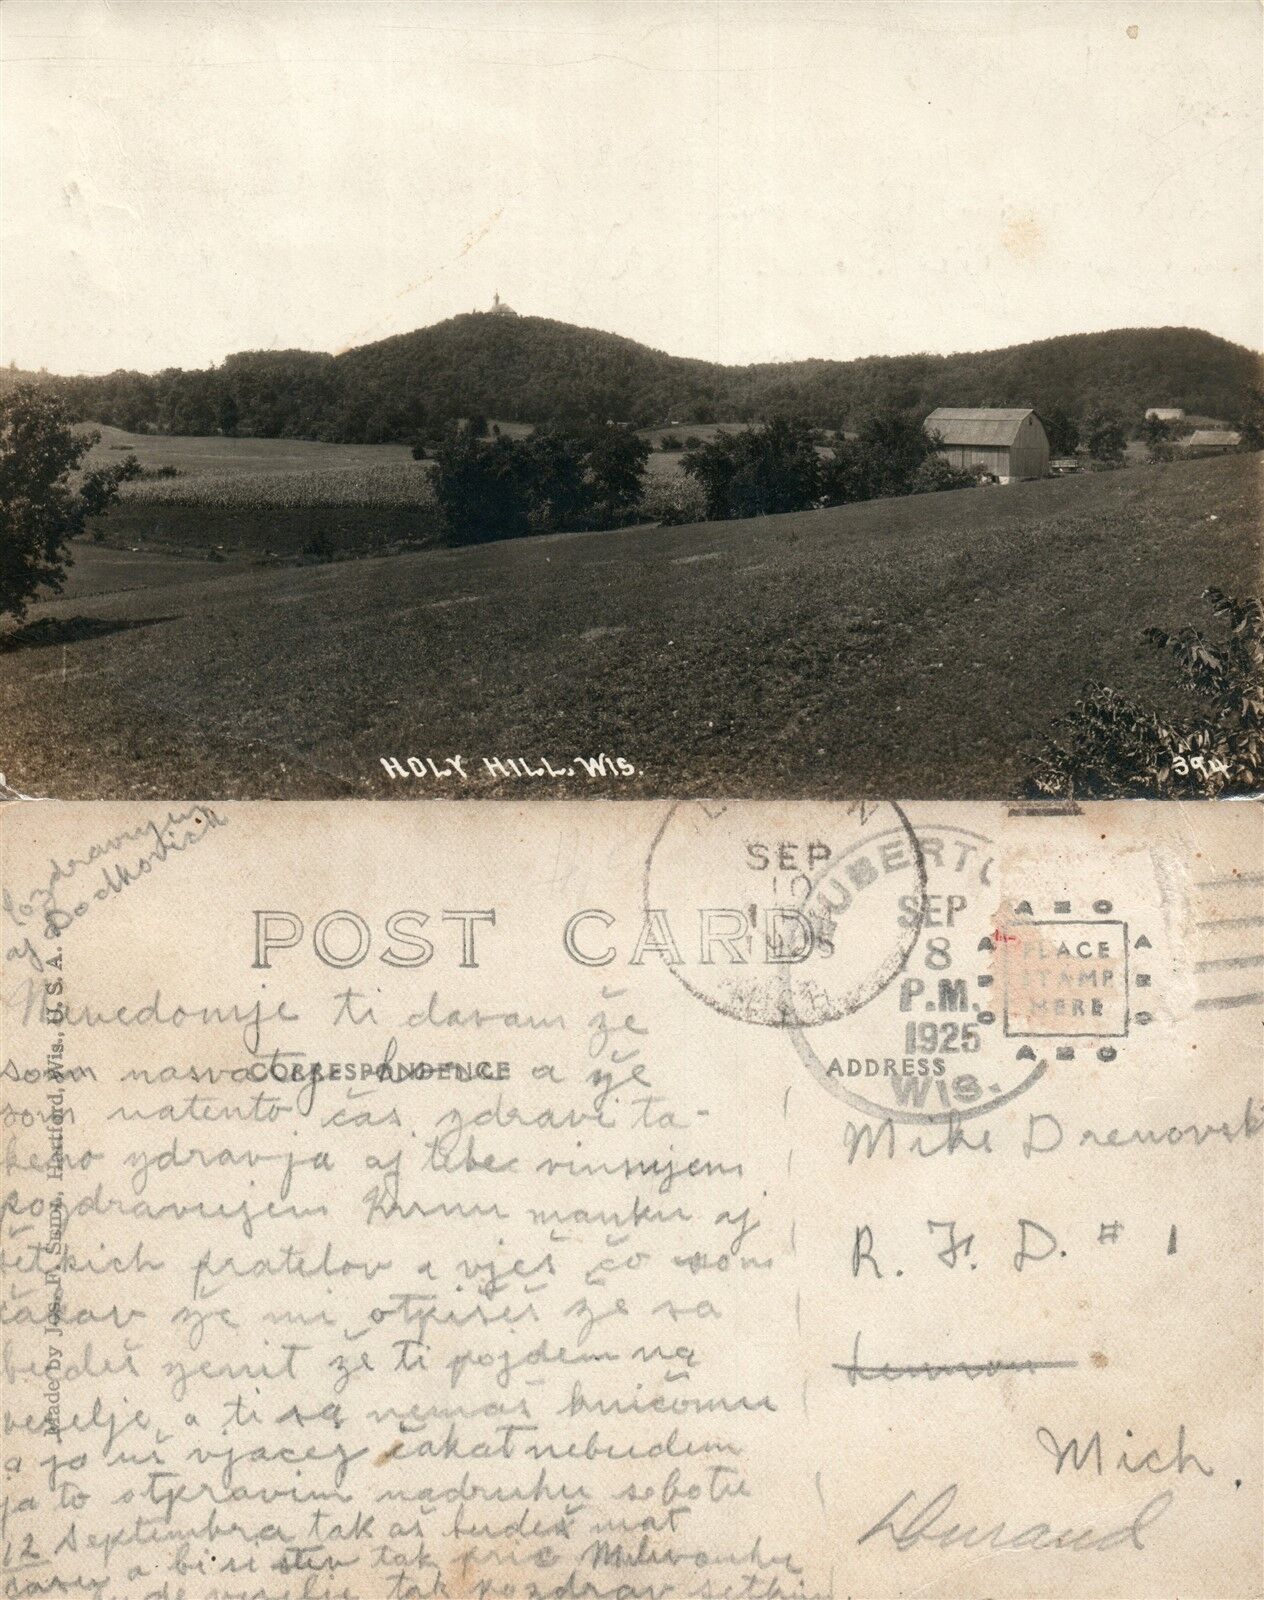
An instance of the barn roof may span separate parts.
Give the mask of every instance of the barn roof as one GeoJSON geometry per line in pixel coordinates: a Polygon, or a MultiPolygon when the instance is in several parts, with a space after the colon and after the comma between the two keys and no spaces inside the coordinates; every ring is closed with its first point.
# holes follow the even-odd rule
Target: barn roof
{"type": "Polygon", "coordinates": [[[928,432],[940,434],[946,445],[973,445],[1006,446],[1013,444],[1023,420],[1034,414],[1030,408],[961,408],[939,407],[928,416],[924,425],[928,432]]]}
{"type": "Polygon", "coordinates": [[[1185,442],[1187,447],[1219,445],[1234,446],[1240,444],[1240,435],[1237,431],[1216,429],[1203,429],[1194,431],[1185,442]]]}

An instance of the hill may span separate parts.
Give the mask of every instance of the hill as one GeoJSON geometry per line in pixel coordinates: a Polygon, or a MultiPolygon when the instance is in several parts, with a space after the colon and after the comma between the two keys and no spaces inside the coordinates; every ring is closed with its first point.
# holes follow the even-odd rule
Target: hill
{"type": "Polygon", "coordinates": [[[649,424],[752,420],[779,414],[797,414],[820,426],[837,427],[890,403],[927,413],[938,405],[1022,405],[1079,416],[1102,407],[1138,422],[1148,405],[1175,405],[1191,413],[1231,419],[1241,415],[1249,388],[1262,380],[1257,354],[1196,328],[1127,329],[1061,337],[984,352],[726,366],[669,355],[616,335],[541,318],[472,313],[334,355],[293,350],[236,353],[214,370],[39,379],[59,388],[78,417],[131,429],[198,435],[221,433],[367,443],[406,440],[438,427],[445,418],[480,413],[535,423],[595,417],[649,424]]]}
{"type": "Polygon", "coordinates": [[[929,494],[753,520],[546,537],[305,567],[264,567],[79,545],[72,593],[34,608],[29,645],[0,655],[8,782],[23,791],[75,798],[172,795],[289,797],[540,794],[1008,797],[1021,790],[1030,744],[1093,678],[1163,707],[1175,693],[1169,663],[1139,640],[1141,629],[1204,621],[1197,596],[1209,584],[1243,595],[1258,589],[1259,458],[1231,456],[956,493],[929,494]],[[630,780],[496,780],[481,767],[483,756],[567,763],[605,751],[638,769],[630,780]],[[465,755],[469,785],[390,781],[379,758],[465,755]]]}
{"type": "Polygon", "coordinates": [[[674,420],[700,423],[793,413],[830,427],[889,403],[929,411],[937,405],[1024,405],[1083,413],[1102,405],[1139,418],[1149,405],[1178,405],[1191,412],[1236,417],[1250,385],[1259,380],[1259,362],[1249,351],[1200,330],[1142,329],[1069,336],[979,353],[804,361],[729,367],[664,354],[618,336],[546,320],[473,314],[353,350],[337,359],[356,387],[384,397],[413,394],[441,399],[453,414],[480,413],[536,420],[595,415],[646,424],[674,420]]]}

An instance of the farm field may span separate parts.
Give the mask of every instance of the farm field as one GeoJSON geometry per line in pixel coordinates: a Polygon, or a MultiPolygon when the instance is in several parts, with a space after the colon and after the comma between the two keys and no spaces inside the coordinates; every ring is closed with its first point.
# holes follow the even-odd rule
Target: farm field
{"type": "Polygon", "coordinates": [[[114,463],[133,452],[147,474],[170,472],[172,476],[150,476],[124,484],[120,501],[99,528],[107,545],[127,551],[191,554],[217,562],[300,555],[311,548],[362,553],[387,548],[415,548],[436,543],[438,532],[427,463],[416,462],[404,445],[342,445],[298,440],[133,434],[105,425],[91,424],[102,435],[86,460],[89,465],[114,463]]]}
{"type": "Polygon", "coordinates": [[[382,464],[411,464],[410,450],[403,444],[371,445],[341,444],[295,439],[173,435],[134,433],[96,422],[79,425],[78,431],[95,431],[101,436],[86,460],[95,466],[116,461],[122,453],[134,452],[144,468],[172,467],[191,476],[221,473],[279,472],[306,473],[325,470],[366,468],[382,464]]]}
{"type": "MultiPolygon", "coordinates": [[[[404,445],[342,445],[296,440],[132,434],[104,424],[91,424],[102,436],[87,458],[88,465],[110,464],[133,452],[147,477],[124,484],[120,502],[101,526],[105,542],[121,549],[195,553],[204,558],[300,554],[315,541],[333,549],[360,553],[391,548],[414,548],[437,543],[438,529],[430,486],[431,461],[416,462],[404,445]]],[[[681,452],[652,451],[647,470],[657,476],[678,472],[681,452]]],[[[503,434],[518,438],[532,431],[527,424],[498,422],[503,434]]],[[[698,436],[710,438],[723,429],[699,425],[698,436]]]]}
{"type": "Polygon", "coordinates": [[[1142,627],[1206,621],[1197,596],[1210,583],[1239,594],[1258,592],[1259,457],[1236,456],[733,522],[567,535],[300,567],[269,567],[79,545],[74,591],[33,609],[32,645],[0,653],[0,769],[15,789],[63,796],[616,795],[1011,796],[1020,790],[1031,746],[1092,678],[1171,704],[1168,663],[1137,640],[1142,627]],[[495,780],[479,771],[483,755],[565,762],[602,752],[627,758],[639,771],[632,780],[495,780]],[[378,758],[462,754],[475,780],[461,787],[387,777],[378,758]]]}

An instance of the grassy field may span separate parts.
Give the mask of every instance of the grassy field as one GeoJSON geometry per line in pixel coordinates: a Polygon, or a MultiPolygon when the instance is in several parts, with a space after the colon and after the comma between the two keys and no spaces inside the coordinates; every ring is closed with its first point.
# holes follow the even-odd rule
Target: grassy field
{"type": "Polygon", "coordinates": [[[28,645],[0,653],[0,769],[17,789],[68,796],[703,794],[1010,796],[1021,787],[1028,746],[1094,677],[1158,700],[1172,695],[1166,662],[1137,641],[1142,627],[1204,620],[1196,597],[1210,583],[1238,593],[1259,592],[1259,458],[1237,456],[730,523],[569,535],[314,566],[267,567],[79,545],[73,591],[34,610],[28,645]],[[632,782],[480,780],[461,788],[387,779],[378,757],[461,753],[476,774],[483,755],[566,761],[603,751],[630,759],[640,772],[632,782]]]}
{"type": "MultiPolygon", "coordinates": [[[[93,423],[101,437],[87,459],[89,464],[112,463],[134,453],[146,476],[123,485],[121,503],[99,527],[106,544],[131,551],[187,552],[208,559],[237,555],[292,557],[316,542],[354,553],[426,546],[438,542],[439,524],[430,487],[431,462],[416,462],[404,445],[339,445],[297,440],[143,435],[93,423]]],[[[647,465],[654,476],[678,473],[681,453],[653,451],[647,465]]],[[[504,434],[518,439],[531,431],[528,424],[498,422],[504,434]]],[[[699,436],[713,437],[721,428],[699,425],[699,436]]]]}
{"type": "Polygon", "coordinates": [[[89,465],[107,464],[118,460],[123,453],[134,453],[144,468],[172,467],[189,476],[224,473],[289,472],[298,474],[341,469],[362,469],[384,464],[412,463],[407,445],[356,445],[285,439],[180,436],[130,433],[103,423],[82,424],[83,428],[101,435],[88,458],[89,465]]]}
{"type": "Polygon", "coordinates": [[[105,522],[105,543],[133,554],[185,556],[200,560],[254,560],[297,557],[313,546],[360,554],[387,549],[432,546],[440,540],[436,513],[426,505],[394,507],[379,504],[309,505],[256,501],[250,504],[184,503],[127,499],[112,510],[105,522]]]}

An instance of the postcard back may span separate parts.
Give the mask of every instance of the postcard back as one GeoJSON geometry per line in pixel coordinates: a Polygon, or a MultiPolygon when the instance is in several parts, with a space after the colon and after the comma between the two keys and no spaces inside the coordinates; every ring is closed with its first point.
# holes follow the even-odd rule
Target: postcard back
{"type": "Polygon", "coordinates": [[[38,803],[4,808],[4,1578],[6,1595],[91,1594],[172,1600],[465,1597],[475,1600],[769,1600],[815,1596],[1249,1596],[1261,1593],[1261,850],[1255,807],[1088,806],[1066,815],[973,805],[698,804],[156,807],[38,803]]]}

